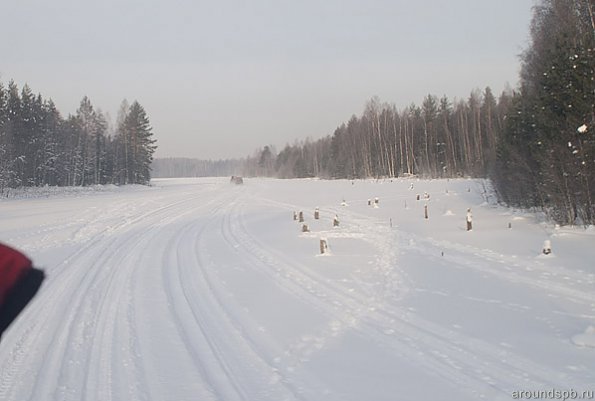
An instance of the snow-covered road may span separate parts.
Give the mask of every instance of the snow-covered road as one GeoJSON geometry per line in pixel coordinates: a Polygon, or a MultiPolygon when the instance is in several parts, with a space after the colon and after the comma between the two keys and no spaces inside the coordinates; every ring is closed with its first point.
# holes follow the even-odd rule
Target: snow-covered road
{"type": "Polygon", "coordinates": [[[581,393],[595,390],[595,348],[577,346],[572,339],[595,324],[595,232],[591,229],[558,229],[535,221],[534,217],[493,206],[481,181],[461,180],[328,181],[247,179],[244,185],[230,185],[227,179],[156,180],[153,187],[111,188],[95,191],[0,201],[0,240],[24,251],[49,275],[37,297],[0,341],[0,400],[272,400],[511,400],[515,391],[574,390],[581,393]],[[311,232],[303,233],[291,214],[303,210],[311,232]],[[473,208],[474,231],[465,231],[466,208],[473,208]],[[327,238],[331,253],[318,256],[320,238],[327,238]],[[553,255],[539,255],[545,239],[552,240],[553,255]],[[367,200],[379,196],[379,208],[368,206],[367,200]],[[426,192],[431,199],[416,201],[416,195],[426,192]],[[321,220],[313,219],[314,207],[320,207],[321,220]],[[339,215],[340,227],[331,227],[334,215],[339,215]],[[423,206],[428,204],[429,218],[424,218],[423,206]]]}

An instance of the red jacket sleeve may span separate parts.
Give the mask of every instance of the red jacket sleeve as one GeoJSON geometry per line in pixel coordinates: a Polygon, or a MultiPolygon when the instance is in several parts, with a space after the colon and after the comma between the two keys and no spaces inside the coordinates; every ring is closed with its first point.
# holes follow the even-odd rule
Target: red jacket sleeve
{"type": "Polygon", "coordinates": [[[26,271],[32,267],[32,262],[23,254],[13,249],[2,244],[0,244],[0,305],[3,305],[7,295],[19,279],[26,271]]]}

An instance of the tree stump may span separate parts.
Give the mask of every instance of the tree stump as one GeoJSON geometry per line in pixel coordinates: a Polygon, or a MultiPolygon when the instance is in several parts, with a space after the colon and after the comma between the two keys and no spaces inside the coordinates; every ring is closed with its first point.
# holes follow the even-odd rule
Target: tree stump
{"type": "Polygon", "coordinates": [[[418,193],[416,196],[416,200],[419,201],[420,200],[420,196],[418,193]]]}
{"type": "Polygon", "coordinates": [[[551,241],[549,240],[545,240],[543,245],[543,249],[542,251],[544,255],[548,255],[551,254],[552,251],[551,246],[551,241]]]}
{"type": "Polygon", "coordinates": [[[298,217],[297,212],[294,211],[293,214],[293,220],[296,221],[298,220],[298,217]]]}
{"type": "Polygon", "coordinates": [[[471,231],[472,229],[472,216],[470,207],[467,211],[466,221],[467,231],[471,231]]]}
{"type": "Polygon", "coordinates": [[[299,214],[299,222],[301,223],[305,222],[304,221],[303,211],[300,211],[299,214]]]}
{"type": "Polygon", "coordinates": [[[320,239],[320,252],[321,254],[325,254],[328,248],[328,245],[326,239],[320,239]]]}
{"type": "Polygon", "coordinates": [[[302,232],[310,232],[309,228],[307,224],[303,224],[302,227],[302,232]]]}
{"type": "Polygon", "coordinates": [[[426,205],[428,204],[424,205],[424,215],[425,219],[429,219],[428,210],[428,205],[426,205]]]}
{"type": "Polygon", "coordinates": [[[316,208],[314,213],[314,217],[317,221],[320,217],[320,215],[319,210],[320,209],[316,208]]]}
{"type": "Polygon", "coordinates": [[[371,199],[368,199],[367,202],[368,206],[371,206],[371,199]]]}
{"type": "Polygon", "coordinates": [[[339,225],[339,219],[337,215],[336,215],[333,220],[333,227],[338,227],[339,225]]]}

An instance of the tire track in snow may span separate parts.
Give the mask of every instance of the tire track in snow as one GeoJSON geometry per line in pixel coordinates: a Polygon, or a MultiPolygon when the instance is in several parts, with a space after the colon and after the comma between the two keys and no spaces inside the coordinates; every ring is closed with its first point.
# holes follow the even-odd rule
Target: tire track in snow
{"type": "Polygon", "coordinates": [[[306,267],[285,259],[269,249],[249,234],[240,218],[240,223],[232,228],[232,240],[240,244],[246,255],[245,259],[249,259],[254,266],[258,266],[261,272],[271,277],[279,286],[307,304],[313,305],[329,319],[329,327],[317,335],[311,336],[310,344],[301,342],[288,350],[292,355],[290,364],[292,369],[296,369],[303,361],[308,359],[312,354],[319,351],[331,337],[336,337],[349,330],[359,333],[364,337],[383,345],[394,353],[396,357],[413,362],[450,383],[456,383],[466,389],[472,389],[471,393],[477,395],[485,391],[486,385],[480,380],[452,371],[452,367],[439,358],[420,357],[420,353],[424,350],[423,346],[418,346],[418,338],[396,339],[392,338],[392,334],[405,336],[405,333],[399,333],[393,328],[390,337],[377,328],[379,323],[366,321],[365,317],[370,314],[373,303],[354,298],[354,294],[342,292],[327,279],[312,272],[306,267]],[[296,350],[299,354],[295,355],[296,350]]]}
{"type": "MultiPolygon", "coordinates": [[[[134,356],[126,355],[122,358],[114,358],[111,344],[120,342],[114,336],[115,319],[114,315],[119,297],[113,300],[114,291],[111,284],[124,282],[129,265],[121,265],[127,254],[135,255],[134,249],[140,250],[148,235],[156,235],[162,223],[171,219],[172,214],[177,217],[179,207],[195,201],[195,198],[178,201],[142,214],[131,220],[126,220],[119,229],[132,228],[134,223],[141,222],[151,225],[147,231],[137,230],[123,239],[119,236],[113,237],[110,244],[98,248],[102,250],[100,257],[92,257],[90,270],[96,272],[87,284],[80,286],[76,297],[78,308],[72,315],[72,322],[87,322],[84,327],[78,327],[72,323],[68,324],[70,328],[68,340],[64,341],[65,346],[72,344],[80,344],[80,349],[66,348],[63,356],[56,354],[58,359],[65,358],[69,361],[88,360],[84,378],[79,378],[81,373],[76,365],[69,369],[68,364],[60,369],[62,378],[57,380],[68,383],[61,386],[66,390],[76,388],[82,379],[84,393],[87,382],[101,382],[97,399],[119,399],[118,395],[113,396],[115,382],[112,373],[112,362],[119,363],[123,360],[134,360],[134,356]],[[96,364],[100,364],[95,373],[89,371],[96,364]],[[90,349],[81,345],[91,341],[90,349]],[[68,352],[75,354],[68,357],[68,352]],[[106,270],[109,265],[113,267],[106,270]]],[[[137,386],[139,380],[135,380],[132,373],[126,374],[135,387],[134,391],[127,391],[128,397],[136,400],[136,394],[142,394],[142,389],[137,386]]],[[[88,265],[87,261],[79,259],[77,264],[88,265]]]]}
{"type": "MultiPolygon", "coordinates": [[[[114,256],[114,260],[119,260],[120,266],[108,279],[109,283],[105,287],[105,295],[101,297],[103,301],[99,312],[104,314],[103,318],[97,319],[108,323],[109,330],[97,330],[95,337],[101,341],[94,341],[93,345],[100,343],[95,348],[94,359],[105,367],[93,373],[99,378],[90,378],[90,383],[105,382],[107,378],[111,380],[111,393],[109,399],[119,400],[126,393],[127,399],[138,400],[146,400],[152,398],[145,387],[147,382],[145,369],[139,358],[140,353],[136,338],[137,334],[134,317],[134,305],[131,292],[134,272],[142,272],[139,265],[140,256],[148,244],[162,237],[163,229],[178,220],[184,219],[188,215],[196,213],[195,201],[203,198],[204,192],[202,196],[194,197],[173,203],[157,210],[163,216],[153,221],[148,230],[139,232],[126,246],[119,247],[124,253],[119,257],[114,256]],[[119,302],[124,296],[129,302],[119,302]],[[116,332],[118,324],[125,326],[116,332]],[[127,341],[122,341],[122,337],[126,337],[127,341]],[[107,376],[102,380],[101,375],[107,376]]],[[[200,203],[201,208],[208,208],[213,201],[204,204],[200,203]]],[[[99,392],[97,399],[101,400],[108,399],[99,392]]],[[[91,357],[88,362],[90,367],[94,365],[91,357]]],[[[145,220],[146,216],[139,219],[145,220]]]]}
{"type": "MultiPolygon", "coordinates": [[[[191,294],[185,287],[180,271],[180,253],[181,242],[187,237],[190,230],[196,222],[190,222],[183,226],[175,235],[170,238],[166,247],[170,251],[164,255],[162,262],[163,269],[162,274],[170,312],[175,321],[175,325],[185,347],[200,375],[208,385],[209,398],[215,400],[243,400],[241,393],[238,389],[236,384],[229,386],[231,378],[223,361],[209,339],[208,329],[201,324],[201,317],[192,310],[190,297],[203,295],[198,293],[191,294]]],[[[208,214],[208,220],[213,218],[215,212],[223,206],[219,206],[208,214]]]]}
{"type": "Polygon", "coordinates": [[[172,313],[177,313],[187,348],[193,353],[195,361],[201,361],[201,370],[208,380],[217,399],[228,400],[295,400],[302,399],[299,391],[283,380],[262,344],[257,344],[255,331],[249,328],[250,322],[239,317],[239,312],[236,307],[230,307],[222,293],[221,287],[208,271],[217,261],[209,251],[205,241],[213,231],[216,236],[222,229],[222,225],[227,216],[227,206],[222,206],[213,211],[205,222],[190,224],[183,229],[171,247],[176,249],[175,260],[169,260],[170,264],[178,267],[176,271],[177,279],[168,284],[170,288],[169,295],[172,305],[172,313]],[[188,315],[193,317],[191,322],[183,318],[188,315]]]}
{"type": "MultiPolygon", "coordinates": [[[[350,318],[357,317],[352,323],[351,327],[367,336],[375,339],[401,356],[407,356],[433,371],[437,375],[470,391],[476,396],[488,392],[510,393],[520,385],[544,388],[562,384],[567,385],[569,378],[524,358],[515,356],[510,353],[481,341],[468,337],[412,315],[409,311],[402,310],[392,305],[388,308],[380,304],[372,307],[362,299],[316,274],[306,267],[289,260],[269,249],[249,234],[245,226],[235,227],[236,239],[255,259],[259,260],[277,275],[283,270],[286,287],[300,283],[303,297],[317,297],[321,301],[344,308],[350,318]],[[368,313],[362,313],[366,308],[368,313]]],[[[377,240],[386,242],[381,248],[382,253],[398,242],[394,239],[387,242],[386,235],[378,235],[377,240]]],[[[343,215],[350,214],[352,218],[368,218],[343,211],[343,215]]],[[[343,319],[341,326],[349,325],[349,319],[343,319]]],[[[384,262],[396,265],[396,261],[390,259],[384,262]]]]}
{"type": "MultiPolygon", "coordinates": [[[[259,374],[254,376],[253,380],[260,383],[261,391],[256,398],[261,399],[266,394],[266,399],[276,400],[283,399],[292,399],[307,400],[303,394],[303,390],[294,381],[289,378],[289,373],[279,365],[278,355],[282,353],[282,349],[275,345],[274,341],[267,337],[252,317],[242,312],[242,306],[236,303],[230,306],[232,294],[227,290],[223,282],[211,271],[217,264],[217,256],[210,251],[205,240],[207,235],[200,235],[197,240],[198,246],[196,254],[201,271],[201,275],[218,305],[221,312],[225,314],[237,337],[242,339],[245,351],[259,367],[259,374]],[[266,389],[265,394],[261,392],[266,389]]],[[[237,201],[227,207],[215,229],[234,254],[238,246],[229,238],[229,229],[233,215],[232,210],[236,207],[237,201]]],[[[250,267],[247,260],[240,258],[245,269],[250,267]]],[[[309,388],[316,385],[313,380],[308,382],[309,388]]],[[[253,395],[250,399],[256,399],[253,395]]]]}
{"type": "MultiPolygon", "coordinates": [[[[485,377],[491,385],[505,385],[505,393],[509,394],[520,385],[530,384],[536,388],[547,388],[569,386],[579,388],[585,383],[580,383],[572,379],[566,372],[558,371],[536,363],[531,360],[499,347],[494,346],[484,341],[453,331],[449,328],[433,323],[395,305],[391,305],[391,309],[379,308],[377,312],[392,320],[398,318],[414,328],[433,336],[446,340],[456,346],[460,351],[461,355],[465,355],[474,360],[483,363],[484,367],[480,367],[476,372],[485,377]],[[516,376],[518,382],[513,381],[516,376]]],[[[403,248],[403,242],[400,237],[410,235],[401,231],[396,231],[396,238],[383,245],[384,251],[394,248],[394,244],[399,244],[398,248],[403,248]]],[[[426,248],[416,248],[424,256],[430,258],[437,258],[426,248]]],[[[363,214],[349,212],[355,218],[366,218],[363,214]]],[[[378,243],[387,236],[380,233],[378,237],[378,243]]],[[[395,259],[394,265],[397,269],[399,265],[395,259]]],[[[444,357],[438,350],[437,356],[444,357]]],[[[368,227],[367,232],[375,231],[368,227]]],[[[460,364],[455,357],[456,366],[460,364]]]]}
{"type": "Polygon", "coordinates": [[[410,232],[401,232],[402,246],[419,253],[430,247],[437,249],[449,249],[444,258],[448,261],[459,266],[489,274],[508,282],[526,285],[526,286],[550,291],[576,303],[591,307],[595,306],[595,294],[571,287],[570,286],[535,276],[538,272],[544,273],[553,277],[560,276],[569,277],[567,281],[570,285],[570,276],[574,276],[575,286],[580,281],[586,279],[581,274],[560,268],[559,272],[550,273],[543,265],[536,262],[524,261],[469,246],[419,236],[410,232]],[[498,269],[491,267],[490,263],[494,265],[506,265],[498,269]],[[514,266],[516,270],[508,266],[514,266]],[[418,244],[426,244],[421,246],[418,244]]]}
{"type": "MultiPolygon", "coordinates": [[[[198,196],[175,201],[147,212],[145,211],[115,227],[107,227],[94,236],[91,240],[62,263],[63,268],[54,273],[58,268],[51,269],[48,282],[30,309],[28,322],[35,322],[23,330],[25,334],[16,341],[9,353],[13,357],[3,364],[0,373],[0,399],[23,399],[22,395],[17,398],[14,380],[19,374],[29,374],[36,378],[29,399],[46,399],[51,393],[57,398],[60,391],[65,392],[68,388],[56,386],[64,372],[67,352],[73,353],[73,347],[82,358],[89,358],[81,347],[89,337],[93,324],[93,320],[98,310],[87,300],[91,291],[95,288],[102,274],[105,276],[105,265],[110,261],[119,262],[113,255],[119,253],[126,253],[126,245],[142,244],[145,233],[139,233],[127,238],[121,244],[118,234],[123,235],[138,222],[149,220],[156,224],[169,217],[178,208],[202,198],[198,196]],[[46,327],[52,328],[52,320],[64,319],[64,324],[58,327],[55,322],[50,341],[41,338],[49,334],[46,327]],[[38,349],[36,356],[22,351],[26,349],[38,349]],[[27,366],[42,366],[35,373],[27,366]],[[39,359],[40,363],[29,363],[35,358],[39,359]],[[68,310],[65,316],[61,313],[68,310]],[[105,234],[111,234],[104,239],[105,234]]],[[[113,283],[116,275],[117,269],[111,269],[113,283]]],[[[3,339],[3,346],[7,347],[7,339],[3,339]]],[[[75,366],[75,372],[81,366],[75,366]]],[[[59,397],[66,398],[68,394],[59,397]]]]}

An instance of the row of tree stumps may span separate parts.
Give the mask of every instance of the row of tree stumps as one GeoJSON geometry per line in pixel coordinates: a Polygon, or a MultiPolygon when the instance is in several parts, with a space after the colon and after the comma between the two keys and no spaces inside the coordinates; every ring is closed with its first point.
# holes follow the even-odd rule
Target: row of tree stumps
{"type": "MultiPolygon", "coordinates": [[[[468,231],[472,231],[473,226],[473,222],[472,213],[470,208],[467,209],[466,218],[466,230],[468,231]]],[[[424,205],[424,219],[428,220],[429,218],[429,211],[428,204],[427,201],[424,205]]],[[[423,200],[429,201],[430,197],[430,196],[426,191],[423,196],[423,200]]],[[[416,196],[416,200],[419,201],[421,200],[421,196],[422,195],[418,194],[416,196]]],[[[405,208],[407,208],[407,204],[405,201],[405,208]]],[[[510,222],[509,224],[509,228],[511,228],[510,222]]],[[[392,218],[391,220],[391,227],[392,225],[392,218]]]]}
{"type": "MultiPolygon", "coordinates": [[[[471,208],[468,208],[466,214],[466,231],[473,231],[473,218],[471,208]]],[[[552,249],[551,240],[545,240],[543,244],[542,251],[543,255],[549,255],[552,253],[552,249]]],[[[424,203],[424,219],[429,219],[428,207],[428,203],[424,203]]],[[[431,198],[427,192],[423,194],[423,199],[428,200],[431,198]]],[[[420,194],[416,194],[416,200],[418,201],[422,200],[420,194]]],[[[512,229],[512,223],[508,221],[508,229],[512,229]]],[[[392,228],[392,219],[391,217],[390,222],[392,228]]],[[[405,208],[407,208],[407,204],[405,201],[405,208]]],[[[445,254],[442,252],[442,256],[445,254]]],[[[470,189],[467,190],[470,192],[470,189]]]]}
{"type": "MultiPolygon", "coordinates": [[[[295,212],[294,210],[292,218],[302,224],[301,230],[304,234],[310,232],[310,227],[305,222],[303,211],[295,212]]],[[[465,221],[466,225],[466,231],[473,231],[473,217],[471,208],[467,208],[465,221]]],[[[320,254],[324,254],[328,253],[329,247],[327,238],[320,238],[320,254]]],[[[425,191],[423,198],[426,202],[424,205],[424,219],[429,220],[428,202],[431,196],[425,191]]],[[[542,254],[547,255],[552,253],[551,240],[546,240],[543,245],[542,254]]],[[[368,199],[368,206],[379,208],[379,198],[377,197],[373,199],[368,199]]],[[[338,215],[335,214],[333,221],[333,227],[339,227],[340,222],[338,215]]],[[[315,208],[314,213],[314,220],[320,220],[320,212],[319,208],[315,208]]],[[[422,200],[422,196],[417,193],[416,198],[417,201],[422,200]]],[[[508,228],[512,230],[512,223],[508,222],[508,228]]],[[[390,220],[390,226],[393,226],[392,217],[390,220]]],[[[345,200],[343,200],[342,205],[346,206],[345,200]]],[[[405,200],[405,208],[407,209],[407,203],[405,200]]],[[[445,255],[443,251],[441,255],[445,255]]]]}
{"type": "MultiPolygon", "coordinates": [[[[294,211],[293,214],[293,220],[302,223],[301,231],[304,233],[310,232],[310,227],[305,223],[304,214],[303,210],[298,212],[294,211]]],[[[328,240],[325,238],[320,238],[320,254],[328,253],[328,240]]],[[[340,222],[338,215],[335,214],[333,221],[333,227],[339,227],[340,222]]],[[[315,208],[314,215],[314,220],[320,220],[320,212],[319,208],[315,208]]]]}

